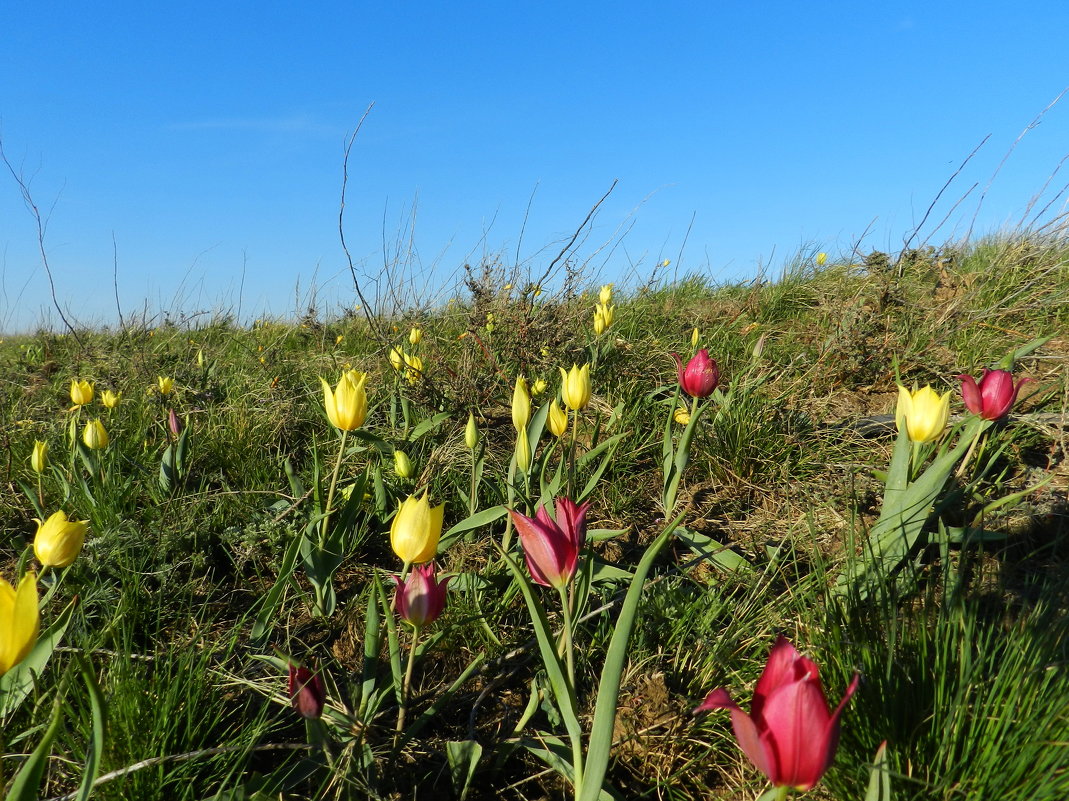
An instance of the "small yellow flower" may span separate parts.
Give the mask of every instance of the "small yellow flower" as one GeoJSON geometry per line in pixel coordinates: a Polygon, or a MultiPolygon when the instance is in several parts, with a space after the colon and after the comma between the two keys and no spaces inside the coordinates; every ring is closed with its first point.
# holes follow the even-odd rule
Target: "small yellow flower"
{"type": "Polygon", "coordinates": [[[196,359],[198,367],[203,368],[205,363],[205,358],[204,354],[203,349],[198,349],[197,355],[196,359]]]}
{"type": "Polygon", "coordinates": [[[404,356],[406,366],[405,375],[406,380],[411,384],[417,384],[423,377],[423,362],[420,357],[406,353],[404,356]]]}
{"type": "Polygon", "coordinates": [[[610,283],[602,286],[599,292],[599,301],[601,305],[608,305],[611,301],[614,284],[610,283]]]}
{"type": "Polygon", "coordinates": [[[492,333],[494,329],[495,325],[495,315],[491,312],[486,315],[485,329],[488,333],[492,333]]]}
{"type": "Polygon", "coordinates": [[[684,406],[680,406],[675,409],[673,416],[676,423],[684,426],[688,424],[691,416],[689,411],[684,406]]]}
{"type": "Polygon", "coordinates": [[[544,292],[541,286],[536,285],[533,289],[532,294],[534,298],[538,297],[544,292]]]}
{"type": "Polygon", "coordinates": [[[104,391],[101,396],[101,399],[104,406],[109,409],[114,409],[120,401],[122,395],[121,391],[117,393],[109,389],[104,391]]]}
{"type": "Polygon", "coordinates": [[[522,432],[529,423],[531,416],[531,400],[526,379],[522,376],[518,376],[515,382],[512,400],[512,418],[516,432],[522,432]]]}
{"type": "Polygon", "coordinates": [[[827,261],[827,252],[819,252],[816,256],[816,264],[819,266],[824,266],[827,261]]]}
{"type": "Polygon", "coordinates": [[[363,425],[367,411],[367,399],[365,387],[367,375],[355,370],[347,370],[338,382],[336,390],[332,391],[328,383],[321,376],[320,380],[324,396],[324,407],[331,424],[342,431],[352,431],[363,425]]]}
{"type": "Polygon", "coordinates": [[[158,386],[161,396],[169,396],[174,392],[175,384],[173,377],[158,376],[158,386]]]}
{"type": "Polygon", "coordinates": [[[31,467],[38,474],[43,473],[48,463],[48,458],[49,446],[46,442],[35,440],[33,451],[31,457],[31,467]]]}
{"type": "Polygon", "coordinates": [[[106,448],[109,443],[109,436],[105,428],[98,417],[88,422],[85,427],[82,438],[84,444],[91,450],[98,450],[106,448]]]}
{"type": "Polygon", "coordinates": [[[696,350],[699,342],[700,337],[700,333],[699,328],[695,327],[692,332],[691,339],[691,345],[693,350],[696,350]]]}
{"type": "Polygon", "coordinates": [[[94,394],[94,389],[92,384],[86,380],[71,380],[70,395],[72,402],[76,407],[89,404],[93,400],[94,394]]]}
{"type": "Polygon", "coordinates": [[[471,450],[475,449],[479,440],[479,434],[473,412],[469,412],[469,417],[465,429],[464,440],[467,447],[471,450]]]}
{"type": "Polygon", "coordinates": [[[336,346],[341,344],[344,340],[344,335],[340,334],[336,336],[335,343],[336,346]]]}
{"type": "Polygon", "coordinates": [[[79,554],[83,545],[88,525],[86,521],[69,521],[64,511],[60,510],[50,516],[46,521],[36,520],[38,526],[33,546],[35,554],[39,562],[45,567],[63,568],[69,566],[79,554]]]}
{"type": "Polygon", "coordinates": [[[581,410],[587,406],[591,398],[590,365],[586,364],[581,368],[574,364],[569,372],[559,367],[562,379],[562,399],[567,406],[574,411],[581,410]]]}
{"type": "Polygon", "coordinates": [[[669,259],[664,259],[661,263],[661,269],[665,268],[671,264],[671,260],[669,259]]]}
{"type": "Polygon", "coordinates": [[[550,407],[548,417],[548,425],[552,434],[558,438],[563,437],[567,430],[567,412],[554,401],[550,407]]]}
{"type": "Polygon", "coordinates": [[[950,392],[940,395],[928,385],[912,392],[899,385],[899,399],[896,411],[896,422],[900,430],[904,427],[911,441],[918,443],[931,442],[940,436],[946,427],[949,419],[949,410],[950,392]]]}
{"type": "Polygon", "coordinates": [[[409,337],[409,341],[410,345],[415,346],[419,345],[422,340],[423,334],[422,329],[418,327],[414,327],[410,330],[409,337]]]}
{"type": "Polygon", "coordinates": [[[530,390],[532,397],[537,397],[545,391],[548,385],[544,379],[537,379],[531,386],[530,390]]]}
{"type": "Polygon", "coordinates": [[[0,675],[4,674],[28,656],[38,639],[40,619],[35,575],[27,572],[19,582],[17,590],[0,577],[0,675]]]}
{"type": "Polygon", "coordinates": [[[599,336],[611,326],[613,321],[615,306],[610,306],[603,303],[596,304],[594,316],[594,330],[596,335],[599,336]]]}
{"type": "Polygon", "coordinates": [[[420,564],[431,560],[435,556],[443,522],[444,504],[431,508],[426,491],[422,497],[410,496],[400,504],[391,525],[391,545],[396,555],[406,564],[420,564]]]}

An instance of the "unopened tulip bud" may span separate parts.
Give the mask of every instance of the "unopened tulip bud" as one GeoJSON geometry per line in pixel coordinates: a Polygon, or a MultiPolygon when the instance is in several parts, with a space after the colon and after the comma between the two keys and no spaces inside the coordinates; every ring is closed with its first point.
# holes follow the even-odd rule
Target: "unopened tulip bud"
{"type": "Polygon", "coordinates": [[[168,410],[168,426],[170,431],[173,436],[177,437],[182,433],[183,425],[173,408],[168,410]]]}
{"type": "Polygon", "coordinates": [[[700,338],[700,332],[698,328],[694,327],[692,331],[691,342],[692,350],[697,348],[698,343],[700,338]]]}
{"type": "Polygon", "coordinates": [[[109,435],[98,417],[88,422],[85,427],[82,438],[85,445],[92,450],[99,450],[107,447],[109,443],[109,435]]]}
{"type": "Polygon", "coordinates": [[[303,718],[314,719],[321,717],[325,703],[325,692],[322,681],[319,675],[304,667],[298,667],[290,663],[288,671],[288,692],[292,706],[303,718]]]}
{"type": "Polygon", "coordinates": [[[816,264],[821,267],[825,265],[828,257],[826,252],[819,252],[816,256],[816,264]]]}
{"type": "Polygon", "coordinates": [[[464,440],[467,447],[471,450],[475,449],[479,440],[479,434],[473,412],[469,412],[469,417],[465,429],[464,440]]]}
{"type": "Polygon", "coordinates": [[[558,438],[563,437],[567,430],[567,412],[554,401],[550,407],[548,415],[548,425],[552,434],[558,438]]]}
{"type": "Polygon", "coordinates": [[[34,447],[31,456],[31,467],[38,474],[43,473],[48,463],[48,457],[49,447],[47,442],[39,441],[35,440],[34,447]]]}
{"type": "Polygon", "coordinates": [[[567,406],[574,411],[581,410],[587,406],[591,398],[590,365],[586,364],[581,368],[574,364],[569,372],[559,367],[562,379],[562,399],[567,406]]]}
{"type": "Polygon", "coordinates": [[[413,567],[404,583],[398,575],[392,577],[397,586],[395,597],[395,606],[400,617],[418,630],[437,619],[445,608],[447,595],[446,591],[449,577],[438,582],[434,561],[413,567]]]}
{"type": "Polygon", "coordinates": [[[532,454],[529,439],[527,435],[526,428],[518,433],[515,453],[517,466],[524,474],[529,473],[532,459],[532,454]]]}
{"type": "Polygon", "coordinates": [[[679,382],[683,391],[695,398],[706,398],[715,390],[719,380],[719,374],[716,362],[709,357],[707,350],[703,349],[697,352],[684,367],[678,354],[672,354],[677,363],[677,373],[679,382]]]}
{"type": "Polygon", "coordinates": [[[444,504],[434,507],[430,506],[426,491],[422,497],[410,496],[400,504],[391,524],[391,545],[396,555],[406,564],[417,564],[429,561],[435,556],[442,529],[444,504]]]}
{"type": "Polygon", "coordinates": [[[530,421],[531,413],[531,401],[526,380],[523,376],[518,376],[515,382],[512,403],[512,418],[516,432],[522,432],[530,421]]]}
{"type": "Polygon", "coordinates": [[[394,471],[397,476],[404,479],[410,479],[413,474],[413,466],[408,456],[402,450],[394,450],[394,471]]]}
{"type": "Polygon", "coordinates": [[[610,283],[602,286],[599,292],[599,302],[603,305],[608,305],[611,301],[614,284],[610,283]]]}
{"type": "Polygon", "coordinates": [[[409,341],[410,345],[415,346],[419,345],[422,339],[423,333],[421,328],[417,327],[413,327],[409,334],[409,341]]]}

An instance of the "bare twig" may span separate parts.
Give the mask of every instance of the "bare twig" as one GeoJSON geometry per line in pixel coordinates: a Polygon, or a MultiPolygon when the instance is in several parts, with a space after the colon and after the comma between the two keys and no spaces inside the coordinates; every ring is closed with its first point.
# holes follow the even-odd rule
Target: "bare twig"
{"type": "Polygon", "coordinates": [[[534,282],[534,286],[541,286],[552,274],[553,270],[556,265],[565,255],[571,248],[603,202],[607,199],[618,183],[618,179],[614,179],[610,187],[591,209],[581,224],[576,230],[571,238],[549,265],[539,280],[534,282]]]}
{"type": "Polygon", "coordinates": [[[345,147],[343,159],[343,171],[338,220],[338,228],[341,245],[346,257],[356,292],[360,300],[365,317],[372,330],[376,330],[376,323],[371,310],[362,292],[360,284],[351,255],[346,243],[344,231],[344,220],[345,202],[348,177],[348,166],[351,149],[364,122],[374,105],[373,101],[366,108],[345,147]]]}

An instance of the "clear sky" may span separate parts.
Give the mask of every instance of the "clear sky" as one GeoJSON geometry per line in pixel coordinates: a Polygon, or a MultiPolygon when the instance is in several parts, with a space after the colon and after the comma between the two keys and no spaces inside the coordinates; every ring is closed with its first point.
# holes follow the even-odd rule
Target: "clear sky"
{"type": "MultiPolygon", "coordinates": [[[[240,310],[243,318],[290,315],[316,286],[315,300],[329,312],[354,299],[336,228],[343,146],[367,105],[374,103],[351,155],[345,234],[359,271],[373,282],[386,263],[405,257],[410,292],[422,300],[454,289],[459,266],[488,257],[543,269],[614,180],[618,181],[576,254],[596,279],[640,283],[663,258],[673,260],[666,276],[701,273],[718,282],[775,274],[800,251],[846,254],[862,236],[861,250],[897,250],[947,180],[986,135],[991,137],[946,193],[921,238],[976,184],[932,242],[978,233],[1014,226],[1069,151],[1069,96],[1057,104],[1015,145],[1018,136],[1069,83],[1069,5],[1062,0],[1018,3],[975,2],[465,2],[157,3],[6,0],[0,7],[0,125],[5,152],[48,219],[45,243],[61,305],[80,323],[115,324],[114,270],[122,312],[240,310]]],[[[0,332],[58,323],[38,254],[36,232],[14,179],[0,173],[0,332]]],[[[1054,176],[1040,204],[1060,212],[1068,169],[1054,176]]]]}

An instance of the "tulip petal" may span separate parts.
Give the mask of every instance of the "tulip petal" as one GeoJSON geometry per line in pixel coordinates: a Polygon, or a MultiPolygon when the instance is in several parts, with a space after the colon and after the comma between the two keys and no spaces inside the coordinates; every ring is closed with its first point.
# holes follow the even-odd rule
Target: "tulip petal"
{"type": "Polygon", "coordinates": [[[779,687],[766,698],[763,710],[764,741],[778,770],[778,776],[769,776],[775,784],[785,784],[807,791],[819,781],[830,758],[826,750],[828,726],[831,716],[817,676],[808,672],[804,677],[779,687]]]}
{"type": "Polygon", "coordinates": [[[771,650],[764,670],[755,687],[751,711],[755,717],[760,717],[765,700],[778,688],[798,680],[810,669],[817,671],[816,665],[801,655],[785,637],[780,634],[771,650]],[[805,660],[805,664],[799,669],[798,660],[805,660]]]}
{"type": "Polygon", "coordinates": [[[822,751],[825,755],[825,761],[821,772],[821,776],[826,771],[835,755],[839,741],[840,721],[841,716],[847,704],[858,688],[860,677],[856,672],[852,680],[839,704],[831,716],[826,727],[822,751]]]}
{"type": "Polygon", "coordinates": [[[983,410],[983,406],[979,388],[975,380],[972,376],[962,374],[957,376],[962,382],[961,388],[962,398],[967,409],[974,414],[981,414],[983,410]]]}

